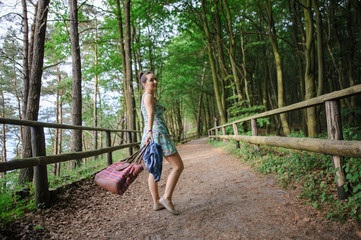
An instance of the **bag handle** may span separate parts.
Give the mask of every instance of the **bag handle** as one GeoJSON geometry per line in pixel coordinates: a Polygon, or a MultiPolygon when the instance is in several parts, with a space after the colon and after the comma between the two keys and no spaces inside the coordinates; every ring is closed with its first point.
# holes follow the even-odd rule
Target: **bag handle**
{"type": "Polygon", "coordinates": [[[125,159],[124,158],[124,162],[126,162],[130,163],[134,162],[134,161],[138,156],[139,158],[139,154],[145,149],[145,147],[149,144],[145,145],[134,153],[134,154],[130,156],[125,159]]]}
{"type": "Polygon", "coordinates": [[[135,163],[136,163],[140,164],[142,160],[148,146],[149,146],[149,142],[143,146],[143,150],[138,156],[135,161],[135,163]]]}

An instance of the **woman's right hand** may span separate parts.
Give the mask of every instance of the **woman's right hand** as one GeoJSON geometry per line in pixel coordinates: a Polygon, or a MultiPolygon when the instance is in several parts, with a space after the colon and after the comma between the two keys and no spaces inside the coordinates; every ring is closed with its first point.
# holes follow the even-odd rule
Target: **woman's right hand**
{"type": "Polygon", "coordinates": [[[152,134],[152,132],[148,132],[148,134],[145,140],[145,143],[148,143],[150,139],[151,140],[154,141],[152,134]]]}

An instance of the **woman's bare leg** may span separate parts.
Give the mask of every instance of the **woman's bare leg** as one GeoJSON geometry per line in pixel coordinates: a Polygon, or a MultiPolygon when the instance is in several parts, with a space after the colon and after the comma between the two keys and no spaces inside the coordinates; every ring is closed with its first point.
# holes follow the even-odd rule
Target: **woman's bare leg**
{"type": "Polygon", "coordinates": [[[172,170],[168,177],[165,190],[163,197],[173,209],[174,207],[171,201],[172,197],[175,187],[184,168],[183,162],[178,152],[176,152],[176,153],[169,156],[164,156],[165,159],[171,164],[172,170]]]}
{"type": "Polygon", "coordinates": [[[148,181],[149,188],[154,202],[154,205],[160,206],[161,204],[159,202],[160,197],[159,196],[158,187],[158,183],[154,181],[154,178],[152,174],[149,174],[148,181]]]}

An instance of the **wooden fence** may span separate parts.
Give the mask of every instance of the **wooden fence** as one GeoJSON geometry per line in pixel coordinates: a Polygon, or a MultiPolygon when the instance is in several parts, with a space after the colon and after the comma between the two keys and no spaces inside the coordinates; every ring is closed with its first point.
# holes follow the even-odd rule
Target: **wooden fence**
{"type": "Polygon", "coordinates": [[[192,140],[196,138],[197,138],[197,133],[191,133],[193,134],[189,134],[184,136],[180,139],[175,138],[177,137],[171,136],[172,141],[175,143],[184,143],[192,140]]]}
{"type": "Polygon", "coordinates": [[[0,172],[30,167],[34,167],[34,178],[36,205],[48,207],[50,204],[50,197],[48,185],[47,164],[63,162],[73,160],[106,154],[107,163],[108,165],[112,164],[112,152],[120,149],[129,148],[132,153],[132,147],[138,146],[141,142],[132,142],[131,133],[140,133],[140,131],[130,130],[119,130],[100,128],[61,124],[55,124],[35,121],[0,118],[0,124],[5,124],[27,126],[31,127],[31,138],[33,157],[30,158],[16,159],[9,161],[0,163],[0,172]],[[46,156],[46,152],[44,128],[74,129],[81,130],[101,131],[105,132],[106,147],[104,148],[87,151],[66,153],[52,156],[46,156]],[[124,144],[116,146],[111,146],[111,132],[124,132],[127,134],[128,144],[124,144]]]}
{"type": "Polygon", "coordinates": [[[342,129],[339,102],[340,99],[361,93],[361,84],[349,88],[327,94],[304,101],[284,107],[276,109],[238,120],[231,123],[225,124],[208,130],[208,135],[211,139],[218,138],[228,140],[242,141],[258,145],[260,144],[309,151],[331,155],[333,165],[336,170],[337,179],[336,184],[339,199],[346,199],[348,195],[344,187],[346,183],[343,165],[342,157],[361,157],[361,141],[344,141],[342,135],[342,129]],[[312,138],[296,138],[292,137],[266,136],[258,136],[257,125],[256,119],[273,116],[274,115],[315,106],[321,104],[325,104],[327,122],[328,136],[328,140],[312,138]],[[238,135],[237,123],[247,122],[251,120],[252,136],[238,135]],[[233,126],[234,135],[226,135],[225,126],[233,126]],[[222,134],[217,133],[221,128],[222,134]]]}

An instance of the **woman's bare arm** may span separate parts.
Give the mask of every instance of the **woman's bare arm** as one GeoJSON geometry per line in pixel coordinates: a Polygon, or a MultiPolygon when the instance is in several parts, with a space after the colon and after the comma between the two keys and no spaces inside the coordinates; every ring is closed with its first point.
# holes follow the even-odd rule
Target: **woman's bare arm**
{"type": "MultiPolygon", "coordinates": [[[[152,130],[154,119],[154,99],[152,95],[151,94],[147,94],[144,98],[144,103],[148,117],[148,119],[147,126],[148,130],[152,130]]],[[[153,140],[152,133],[149,133],[148,131],[148,135],[146,141],[145,139],[146,144],[150,138],[151,139],[153,140]]]]}

